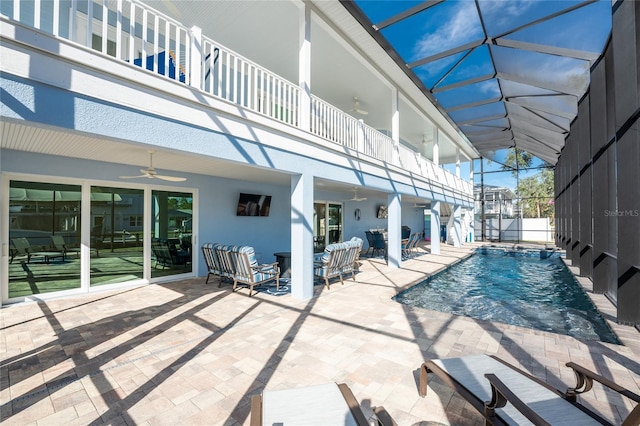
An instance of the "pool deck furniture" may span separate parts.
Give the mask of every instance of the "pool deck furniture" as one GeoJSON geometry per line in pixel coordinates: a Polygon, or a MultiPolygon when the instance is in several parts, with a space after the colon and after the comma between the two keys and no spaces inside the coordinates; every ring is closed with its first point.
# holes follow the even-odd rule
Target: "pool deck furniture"
{"type": "Polygon", "coordinates": [[[258,264],[255,254],[254,248],[249,246],[232,246],[228,252],[234,269],[233,278],[233,291],[238,290],[238,284],[243,284],[249,287],[249,296],[252,296],[254,287],[275,281],[277,291],[279,287],[280,271],[277,262],[265,264],[258,264]]]}
{"type": "Polygon", "coordinates": [[[218,287],[220,287],[223,281],[227,280],[233,283],[236,272],[235,260],[231,253],[233,251],[237,251],[241,246],[217,243],[204,243],[201,248],[205,262],[207,266],[208,273],[205,284],[208,284],[210,278],[213,276],[217,277],[219,281],[218,287]]]}
{"type": "Polygon", "coordinates": [[[31,256],[30,249],[30,244],[26,238],[11,238],[10,255],[10,263],[17,259],[18,260],[25,260],[29,264],[31,256]]]}
{"type": "Polygon", "coordinates": [[[209,279],[213,276],[217,276],[219,281],[218,286],[219,288],[222,284],[222,278],[224,274],[216,248],[221,244],[213,243],[204,243],[201,248],[202,252],[202,256],[204,257],[204,262],[207,266],[207,279],[204,284],[209,284],[209,279]]]}
{"type": "MultiPolygon", "coordinates": [[[[354,426],[370,426],[350,388],[345,384],[328,383],[324,384],[279,390],[266,390],[260,395],[254,395],[251,399],[251,415],[250,426],[277,425],[294,425],[317,426],[337,425],[354,426]]],[[[377,407],[375,411],[378,425],[389,426],[396,425],[383,407],[377,407]]]]}
{"type": "Polygon", "coordinates": [[[314,262],[314,276],[324,279],[325,284],[327,289],[330,289],[330,285],[329,280],[338,276],[342,284],[344,284],[343,275],[351,273],[353,279],[355,280],[355,272],[358,267],[357,261],[361,252],[363,240],[354,236],[351,240],[344,242],[330,244],[326,246],[324,251],[317,261],[314,262]]]}
{"type": "MultiPolygon", "coordinates": [[[[611,381],[572,362],[566,364],[575,374],[577,382],[576,386],[563,392],[495,356],[482,355],[454,358],[427,360],[420,368],[419,394],[426,397],[428,373],[433,373],[467,400],[486,419],[486,424],[501,425],[517,424],[556,425],[607,425],[612,424],[577,401],[577,395],[590,391],[594,381],[640,404],[640,396],[616,384],[611,381]]],[[[640,425],[640,405],[636,405],[622,425],[640,425]]]]}
{"type": "MultiPolygon", "coordinates": [[[[80,247],[68,244],[66,242],[62,235],[51,235],[52,242],[52,246],[57,251],[63,252],[67,257],[71,253],[75,253],[78,258],[80,254],[80,247]]],[[[95,253],[98,258],[99,256],[99,249],[94,247],[90,247],[90,253],[95,253]]]]}
{"type": "Polygon", "coordinates": [[[155,265],[156,269],[160,265],[164,268],[166,267],[181,266],[186,268],[187,264],[191,263],[191,253],[178,248],[178,239],[152,239],[152,245],[151,249],[155,259],[155,265]]]}
{"type": "Polygon", "coordinates": [[[10,248],[10,264],[16,259],[22,260],[26,259],[26,263],[30,263],[34,259],[38,258],[42,259],[45,263],[49,264],[51,260],[58,258],[62,258],[63,263],[65,260],[65,252],[56,250],[34,250],[28,239],[24,237],[11,239],[12,246],[10,248]]]}
{"type": "Polygon", "coordinates": [[[280,271],[280,278],[290,278],[291,274],[291,254],[290,250],[285,252],[275,252],[274,255],[278,264],[280,271]]]}
{"type": "Polygon", "coordinates": [[[383,251],[382,252],[386,258],[387,254],[387,244],[385,236],[385,233],[381,232],[372,232],[373,240],[373,244],[374,242],[373,248],[372,257],[376,255],[376,251],[377,252],[383,251]]]}
{"type": "Polygon", "coordinates": [[[374,250],[374,244],[375,244],[372,232],[370,231],[365,231],[365,235],[368,243],[368,247],[365,253],[365,256],[374,250]]]}

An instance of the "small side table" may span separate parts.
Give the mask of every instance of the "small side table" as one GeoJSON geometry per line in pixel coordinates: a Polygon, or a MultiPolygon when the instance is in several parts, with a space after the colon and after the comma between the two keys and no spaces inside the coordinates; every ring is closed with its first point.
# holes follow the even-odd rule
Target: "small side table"
{"type": "Polygon", "coordinates": [[[280,274],[280,278],[290,278],[291,274],[290,267],[291,269],[291,252],[275,252],[274,255],[279,266],[280,274]]]}

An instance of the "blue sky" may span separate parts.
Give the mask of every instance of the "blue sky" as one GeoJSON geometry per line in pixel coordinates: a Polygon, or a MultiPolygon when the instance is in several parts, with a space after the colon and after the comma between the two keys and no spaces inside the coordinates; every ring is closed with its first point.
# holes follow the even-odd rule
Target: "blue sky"
{"type": "MultiPolygon", "coordinates": [[[[546,20],[542,19],[582,3],[574,0],[479,0],[478,5],[482,13],[482,23],[473,0],[447,0],[379,30],[429,90],[435,88],[434,96],[446,109],[479,101],[488,101],[483,105],[449,111],[450,115],[455,122],[473,121],[479,117],[508,115],[504,98],[525,96],[526,106],[561,128],[568,129],[572,115],[576,114],[577,96],[561,96],[542,87],[553,87],[559,83],[577,92],[584,92],[588,86],[590,62],[584,60],[533,51],[527,48],[481,44],[472,50],[468,49],[444,58],[420,64],[415,62],[454,48],[485,39],[483,21],[489,38],[500,36],[505,43],[518,42],[594,53],[599,54],[603,49],[610,31],[611,19],[611,0],[601,0],[546,20]],[[501,73],[515,76],[515,80],[490,78],[484,81],[439,91],[438,88],[476,77],[496,74],[496,70],[501,73]],[[532,81],[540,84],[521,84],[518,80],[532,81]],[[533,25],[519,28],[524,25],[541,19],[533,25]]],[[[423,1],[355,0],[373,24],[381,24],[387,19],[423,3],[423,1]]],[[[503,119],[460,127],[463,132],[480,132],[494,126],[508,126],[507,121],[503,119]]],[[[502,174],[486,175],[485,181],[499,179],[502,174]]],[[[504,160],[504,154],[495,153],[497,148],[492,150],[498,161],[504,160]]],[[[499,168],[499,164],[493,163],[484,168],[499,168]]],[[[519,109],[518,105],[509,104],[509,109],[519,109]]]]}

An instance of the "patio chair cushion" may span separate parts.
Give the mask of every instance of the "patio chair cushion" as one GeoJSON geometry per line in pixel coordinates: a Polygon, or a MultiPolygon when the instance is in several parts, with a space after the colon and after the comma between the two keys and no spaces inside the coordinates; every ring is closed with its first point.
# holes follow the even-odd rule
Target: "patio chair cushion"
{"type": "MultiPolygon", "coordinates": [[[[563,425],[574,425],[609,424],[606,420],[573,400],[576,394],[590,390],[589,380],[593,379],[640,403],[640,396],[618,386],[607,380],[572,363],[566,364],[575,371],[578,379],[578,386],[563,392],[494,356],[477,355],[455,358],[429,360],[422,365],[420,377],[420,395],[425,397],[427,389],[427,373],[432,372],[453,388],[462,396],[492,424],[505,424],[514,425],[531,424],[530,419],[535,418],[535,422],[563,425]],[[505,397],[506,404],[502,407],[494,391],[505,397]],[[494,415],[492,411],[491,403],[496,403],[494,415]],[[579,372],[588,380],[582,382],[579,372]]],[[[637,406],[635,412],[640,413],[637,406]]]]}

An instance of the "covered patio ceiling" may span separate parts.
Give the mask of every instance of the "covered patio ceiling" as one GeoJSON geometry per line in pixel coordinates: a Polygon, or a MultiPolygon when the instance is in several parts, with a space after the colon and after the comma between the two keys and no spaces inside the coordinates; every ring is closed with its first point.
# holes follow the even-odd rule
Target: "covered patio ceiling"
{"type": "Polygon", "coordinates": [[[378,42],[423,91],[445,111],[482,155],[491,159],[497,150],[514,147],[524,150],[552,165],[556,162],[577,111],[577,104],[588,88],[590,67],[600,56],[611,30],[611,0],[572,1],[486,0],[374,1],[366,0],[340,0],[344,6],[378,42]]]}

